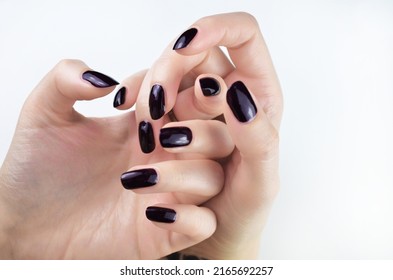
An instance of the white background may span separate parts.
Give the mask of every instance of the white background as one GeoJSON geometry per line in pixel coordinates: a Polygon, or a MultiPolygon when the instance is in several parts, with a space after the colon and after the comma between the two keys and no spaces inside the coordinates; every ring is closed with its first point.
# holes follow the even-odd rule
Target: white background
{"type": "MultiPolygon", "coordinates": [[[[248,11],[258,19],[273,58],[284,91],[285,109],[281,134],[281,165],[282,187],[263,235],[261,258],[270,259],[393,259],[393,253],[393,1],[338,1],[184,1],[26,1],[0,0],[0,162],[2,162],[8,149],[22,104],[31,90],[51,67],[61,58],[78,58],[84,60],[90,67],[121,80],[140,69],[149,67],[168,43],[200,17],[221,12],[248,11]]],[[[100,116],[118,114],[112,107],[112,95],[97,101],[79,104],[77,108],[87,115],[100,116]]]]}

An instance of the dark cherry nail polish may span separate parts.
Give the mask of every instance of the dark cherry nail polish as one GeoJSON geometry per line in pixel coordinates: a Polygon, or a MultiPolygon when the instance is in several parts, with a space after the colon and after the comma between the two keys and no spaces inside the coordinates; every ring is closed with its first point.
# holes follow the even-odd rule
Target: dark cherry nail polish
{"type": "Polygon", "coordinates": [[[118,82],[110,77],[103,74],[99,72],[89,70],[83,73],[82,76],[83,79],[89,82],[94,86],[100,88],[105,88],[120,84],[118,82]]]}
{"type": "Polygon", "coordinates": [[[151,123],[150,123],[146,121],[142,121],[139,125],[139,140],[141,148],[141,150],[145,153],[151,153],[155,148],[155,142],[153,129],[151,123]]]}
{"type": "Polygon", "coordinates": [[[149,101],[150,114],[153,120],[156,120],[161,118],[165,113],[165,93],[163,87],[157,84],[152,87],[150,94],[149,101]]]}
{"type": "Polygon", "coordinates": [[[186,31],[182,34],[180,36],[175,43],[173,47],[173,50],[176,50],[181,49],[187,47],[196,35],[198,31],[196,28],[192,28],[186,31]]]}
{"type": "Polygon", "coordinates": [[[176,221],[176,212],[172,209],[161,207],[149,206],[151,207],[147,207],[146,211],[146,215],[147,219],[151,220],[151,221],[167,223],[172,223],[176,221]]]}
{"type": "Polygon", "coordinates": [[[171,127],[167,128],[164,128],[160,130],[160,135],[159,137],[162,147],[168,148],[185,146],[190,144],[192,140],[192,131],[187,127],[171,127]]]}
{"type": "Polygon", "coordinates": [[[228,104],[236,118],[241,122],[249,122],[255,117],[257,113],[257,109],[255,104],[248,90],[242,81],[237,81],[231,85],[231,86],[228,90],[226,99],[228,104]]]}
{"type": "Polygon", "coordinates": [[[199,80],[200,86],[204,96],[214,96],[219,94],[220,92],[220,86],[217,80],[207,77],[199,80]]]}
{"type": "Polygon", "coordinates": [[[140,170],[135,170],[123,173],[121,176],[121,181],[124,188],[129,189],[135,189],[153,186],[158,183],[158,177],[157,173],[155,169],[138,169],[140,170]]]}
{"type": "Polygon", "coordinates": [[[127,88],[123,87],[119,89],[114,98],[113,105],[115,108],[124,104],[125,102],[126,93],[126,89],[127,88]]]}

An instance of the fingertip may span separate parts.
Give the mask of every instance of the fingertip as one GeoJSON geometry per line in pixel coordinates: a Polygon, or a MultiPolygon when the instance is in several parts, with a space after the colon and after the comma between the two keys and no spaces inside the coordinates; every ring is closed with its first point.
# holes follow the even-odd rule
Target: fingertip
{"type": "Polygon", "coordinates": [[[113,102],[113,107],[118,109],[121,110],[122,110],[122,105],[125,103],[126,99],[126,87],[122,86],[116,93],[113,102]]]}
{"type": "Polygon", "coordinates": [[[151,205],[147,207],[145,212],[146,218],[154,223],[158,227],[174,232],[179,233],[176,240],[173,240],[177,249],[189,247],[210,237],[215,231],[217,227],[217,221],[214,212],[208,208],[185,204],[158,204],[154,205],[151,205]]]}
{"type": "Polygon", "coordinates": [[[191,87],[181,92],[177,97],[177,101],[173,109],[177,119],[183,121],[183,120],[202,119],[206,120],[213,119],[223,113],[223,110],[225,94],[224,93],[228,90],[225,82],[219,75],[213,74],[203,74],[198,76],[193,87],[191,87]]]}
{"type": "Polygon", "coordinates": [[[135,105],[137,97],[137,93],[138,93],[141,87],[144,78],[148,70],[145,69],[134,74],[126,78],[121,84],[121,86],[114,96],[113,107],[119,110],[125,110],[129,109],[135,105]]]}
{"type": "Polygon", "coordinates": [[[196,36],[198,33],[198,29],[194,27],[192,27],[182,33],[175,42],[173,47],[172,49],[176,51],[186,48],[192,41],[196,36]]]}

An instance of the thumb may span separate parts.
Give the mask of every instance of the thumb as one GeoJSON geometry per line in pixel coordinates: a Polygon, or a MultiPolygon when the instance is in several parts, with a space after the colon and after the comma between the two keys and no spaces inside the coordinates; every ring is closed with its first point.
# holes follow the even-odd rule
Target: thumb
{"type": "Polygon", "coordinates": [[[40,114],[44,113],[50,116],[55,116],[65,120],[69,119],[75,115],[73,107],[74,103],[78,100],[92,100],[109,94],[119,83],[110,77],[98,72],[91,70],[84,62],[77,60],[71,60],[67,59],[59,62],[42,80],[33,91],[29,97],[25,105],[33,110],[40,109],[40,114]]]}
{"type": "Polygon", "coordinates": [[[243,160],[252,164],[259,162],[266,162],[276,158],[278,153],[278,132],[269,119],[255,98],[243,82],[237,80],[228,90],[226,99],[228,104],[224,113],[227,124],[235,144],[241,155],[243,160]]]}
{"type": "Polygon", "coordinates": [[[235,156],[240,158],[233,184],[233,195],[238,198],[239,206],[246,213],[255,213],[256,207],[266,207],[274,200],[279,188],[278,160],[279,140],[277,130],[265,113],[262,108],[253,95],[247,88],[243,82],[237,81],[231,85],[227,92],[227,105],[224,114],[228,129],[236,146],[235,156]],[[247,204],[243,203],[247,200],[247,204]]]}

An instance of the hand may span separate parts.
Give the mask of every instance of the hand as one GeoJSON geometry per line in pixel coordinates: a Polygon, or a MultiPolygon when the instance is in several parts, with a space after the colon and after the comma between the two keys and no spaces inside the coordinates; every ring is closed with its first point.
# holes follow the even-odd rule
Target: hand
{"type": "MultiPolygon", "coordinates": [[[[0,170],[0,257],[23,259],[97,258],[114,259],[156,259],[196,244],[210,236],[216,229],[215,215],[209,208],[195,206],[205,202],[218,193],[223,185],[223,174],[221,166],[208,157],[226,157],[234,148],[224,124],[212,121],[200,123],[189,122],[194,137],[199,139],[200,147],[192,146],[188,147],[198,154],[198,159],[191,161],[192,156],[185,156],[183,160],[176,160],[178,156],[157,149],[156,153],[145,154],[140,151],[135,112],[129,112],[120,116],[105,118],[87,118],[75,111],[72,107],[77,100],[89,100],[103,96],[112,91],[117,82],[97,72],[92,72],[82,61],[66,60],[59,63],[37,86],[24,104],[12,143],[6,158],[0,170]],[[131,166],[134,172],[148,167],[158,174],[148,178],[144,176],[134,177],[134,183],[151,183],[153,194],[142,196],[122,188],[119,176],[131,166]],[[177,213],[176,223],[153,223],[145,218],[145,209],[150,206],[159,206],[173,209],[177,213]],[[154,224],[172,230],[165,232],[154,224]],[[207,131],[215,131],[215,140],[207,131]],[[207,146],[215,149],[205,150],[207,146]]],[[[116,98],[131,106],[135,103],[137,93],[146,72],[141,72],[125,80],[122,85],[126,93],[122,98],[119,93],[116,98]]],[[[157,207],[149,212],[151,220],[157,219],[157,207]]],[[[121,177],[131,185],[130,172],[121,177]]]]}
{"type": "MultiPolygon", "coordinates": [[[[225,184],[223,190],[215,197],[203,204],[216,214],[218,223],[216,231],[210,238],[184,251],[186,253],[210,259],[225,259],[254,258],[258,256],[261,233],[268,217],[269,210],[279,188],[278,155],[278,134],[282,113],[282,98],[280,86],[266,46],[255,19],[244,12],[206,17],[193,24],[191,29],[183,33],[175,44],[171,43],[161,57],[148,72],[141,86],[136,108],[137,122],[146,121],[151,122],[154,133],[158,133],[165,120],[160,118],[164,113],[172,109],[177,119],[182,121],[195,118],[210,119],[223,113],[230,136],[236,146],[235,151],[222,164],[225,174],[225,184]],[[192,75],[198,81],[207,76],[216,77],[217,85],[221,84],[221,94],[203,98],[202,91],[193,86],[192,75]],[[226,46],[233,64],[227,59],[218,46],[226,46]],[[159,95],[149,89],[156,84],[160,84],[162,91],[159,95]],[[231,85],[227,94],[224,82],[220,84],[218,76],[224,77],[226,84],[231,85]],[[179,85],[181,92],[177,95],[179,85]]],[[[177,153],[176,149],[167,149],[168,152],[177,153]]],[[[161,152],[159,146],[155,152],[161,152]]],[[[200,86],[207,86],[201,81],[200,86]]]]}

